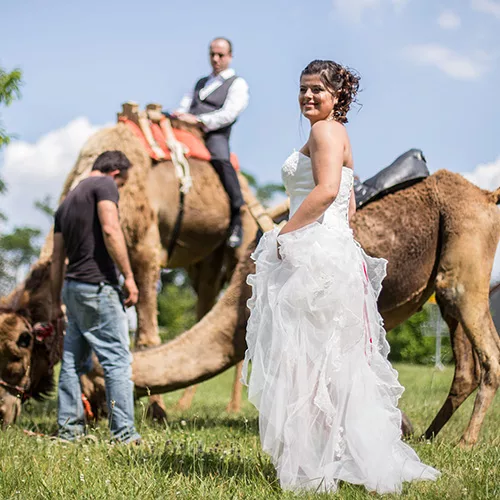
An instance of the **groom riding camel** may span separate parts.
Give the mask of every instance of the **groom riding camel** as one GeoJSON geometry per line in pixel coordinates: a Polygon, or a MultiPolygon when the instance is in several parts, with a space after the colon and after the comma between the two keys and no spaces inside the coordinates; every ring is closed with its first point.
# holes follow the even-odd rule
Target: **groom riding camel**
{"type": "Polygon", "coordinates": [[[232,45],[230,41],[224,38],[215,38],[210,45],[210,62],[213,71],[210,75],[200,79],[196,84],[193,91],[185,95],[173,116],[186,123],[199,126],[205,134],[205,144],[211,155],[211,163],[218,174],[230,201],[231,219],[228,241],[228,246],[234,248],[240,246],[242,241],[242,229],[240,209],[244,203],[237,175],[230,161],[229,141],[231,130],[238,116],[244,111],[248,104],[249,97],[247,84],[243,78],[236,76],[234,69],[229,67],[232,60],[232,45]]]}

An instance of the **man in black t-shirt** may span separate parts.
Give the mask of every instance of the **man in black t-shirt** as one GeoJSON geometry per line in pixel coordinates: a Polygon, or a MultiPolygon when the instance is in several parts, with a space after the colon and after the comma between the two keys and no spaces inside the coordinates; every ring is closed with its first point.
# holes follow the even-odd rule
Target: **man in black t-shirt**
{"type": "Polygon", "coordinates": [[[88,371],[91,361],[91,352],[95,352],[104,371],[105,384],[111,434],[113,439],[122,442],[139,442],[140,438],[134,425],[133,385],[131,381],[131,354],[129,348],[128,325],[124,306],[134,305],[138,298],[138,290],[134,280],[118,215],[119,188],[127,181],[130,162],[121,151],[106,151],[96,159],[89,177],[83,180],[67,196],[55,214],[54,243],[51,272],[52,286],[53,321],[61,317],[61,290],[68,318],[58,392],[58,416],[59,438],[73,440],[84,434],[85,421],[81,393],[80,376],[88,371]],[[124,291],[126,296],[123,301],[116,266],[124,278],[124,291]],[[66,257],[69,262],[65,271],[66,257]]]}

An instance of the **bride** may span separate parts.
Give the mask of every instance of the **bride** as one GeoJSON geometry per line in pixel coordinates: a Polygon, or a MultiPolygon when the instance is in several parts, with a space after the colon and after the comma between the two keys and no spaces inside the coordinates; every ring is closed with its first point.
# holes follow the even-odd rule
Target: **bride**
{"type": "Polygon", "coordinates": [[[286,160],[282,168],[283,180],[290,198],[290,219],[281,231],[277,228],[263,235],[252,257],[256,263],[256,273],[247,279],[254,290],[248,304],[251,311],[246,337],[248,348],[245,356],[244,379],[247,379],[248,362],[253,361],[249,382],[249,400],[259,409],[259,424],[262,447],[273,459],[282,488],[292,490],[310,489],[335,492],[340,480],[363,485],[369,490],[381,493],[400,492],[403,481],[436,479],[440,472],[421,463],[415,452],[401,440],[401,414],[396,405],[403,390],[387,357],[389,349],[382,320],[376,308],[387,261],[369,257],[354,239],[348,222],[355,211],[352,152],[345,126],[347,113],[358,89],[359,77],[345,67],[331,61],[316,60],[310,63],[301,74],[299,100],[301,112],[311,122],[311,132],[306,144],[286,160]]]}

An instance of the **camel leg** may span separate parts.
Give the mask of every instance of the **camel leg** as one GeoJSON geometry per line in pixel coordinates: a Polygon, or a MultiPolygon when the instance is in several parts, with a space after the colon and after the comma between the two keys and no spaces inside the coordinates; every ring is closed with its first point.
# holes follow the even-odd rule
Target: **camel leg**
{"type": "Polygon", "coordinates": [[[426,431],[423,437],[426,439],[431,439],[435,437],[448,421],[454,413],[478,386],[480,377],[479,366],[473,352],[471,344],[466,335],[462,327],[457,320],[445,315],[445,319],[450,331],[450,337],[455,363],[455,369],[453,381],[448,395],[443,405],[426,431]]]}
{"type": "Polygon", "coordinates": [[[468,426],[460,441],[460,446],[465,447],[473,446],[477,442],[482,425],[488,409],[491,404],[500,384],[500,351],[497,344],[498,335],[494,326],[489,309],[489,305],[486,297],[484,307],[479,307],[469,304],[462,308],[462,323],[466,334],[477,354],[481,368],[481,374],[478,392],[475,401],[472,416],[468,426]]]}
{"type": "MultiPolygon", "coordinates": [[[[191,266],[187,269],[189,278],[198,298],[197,305],[197,316],[198,322],[207,313],[211,310],[216,301],[218,294],[222,288],[224,276],[222,270],[225,248],[223,245],[217,249],[208,257],[202,261],[196,264],[191,266]]],[[[196,384],[185,389],[176,406],[178,410],[185,410],[191,407],[197,388],[196,384]]]]}
{"type": "Polygon", "coordinates": [[[241,410],[242,388],[241,377],[242,375],[243,361],[241,361],[236,364],[235,371],[235,375],[231,399],[226,408],[226,412],[231,413],[237,413],[241,410]]]}
{"type": "Polygon", "coordinates": [[[190,408],[195,395],[197,389],[197,385],[193,385],[186,388],[183,393],[181,397],[175,406],[176,410],[186,410],[190,408]]]}
{"type": "Polygon", "coordinates": [[[402,419],[401,426],[402,433],[404,437],[409,437],[413,436],[414,432],[414,429],[412,424],[408,416],[402,411],[401,412],[402,419]]]}
{"type": "Polygon", "coordinates": [[[159,345],[161,342],[158,332],[157,313],[157,286],[159,279],[160,266],[159,259],[159,250],[155,246],[151,244],[151,239],[156,239],[159,246],[159,236],[157,227],[152,227],[148,232],[157,234],[152,237],[146,237],[144,241],[134,249],[130,251],[130,259],[136,283],[139,290],[139,297],[136,305],[137,317],[137,329],[135,343],[135,347],[140,348],[149,347],[159,345]]]}
{"type": "MultiPolygon", "coordinates": [[[[161,341],[158,331],[157,314],[157,287],[160,269],[160,260],[159,256],[160,242],[157,224],[153,224],[149,229],[144,239],[135,248],[130,250],[130,260],[137,286],[139,290],[139,298],[136,306],[137,316],[137,329],[135,341],[135,345],[138,349],[159,345],[161,341]]],[[[149,397],[149,402],[147,412],[148,417],[159,422],[167,420],[166,406],[161,395],[154,395],[149,397]]]]}
{"type": "MultiPolygon", "coordinates": [[[[488,219],[477,217],[472,221],[465,221],[464,227],[460,227],[460,231],[455,227],[455,231],[444,245],[444,251],[436,279],[436,296],[442,306],[445,318],[449,315],[458,320],[473,349],[477,356],[481,373],[479,385],[471,418],[467,428],[460,441],[460,446],[469,447],[476,443],[487,411],[500,384],[500,351],[498,337],[491,316],[489,306],[489,284],[498,235],[497,228],[493,225],[477,223],[488,219]]],[[[492,214],[497,217],[496,206],[492,214]]]]}

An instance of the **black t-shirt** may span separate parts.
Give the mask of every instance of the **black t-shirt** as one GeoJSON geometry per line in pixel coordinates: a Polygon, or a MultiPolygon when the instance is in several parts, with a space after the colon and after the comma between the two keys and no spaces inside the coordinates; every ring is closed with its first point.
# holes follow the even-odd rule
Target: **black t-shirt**
{"type": "Polygon", "coordinates": [[[98,215],[97,207],[98,201],[109,200],[118,205],[119,195],[117,187],[113,179],[108,176],[94,176],[85,179],[79,183],[75,189],[70,192],[58,209],[55,215],[54,233],[62,233],[66,252],[69,262],[66,272],[66,278],[88,283],[96,284],[102,282],[113,284],[118,284],[118,278],[115,265],[105,246],[102,229],[98,215]]]}

